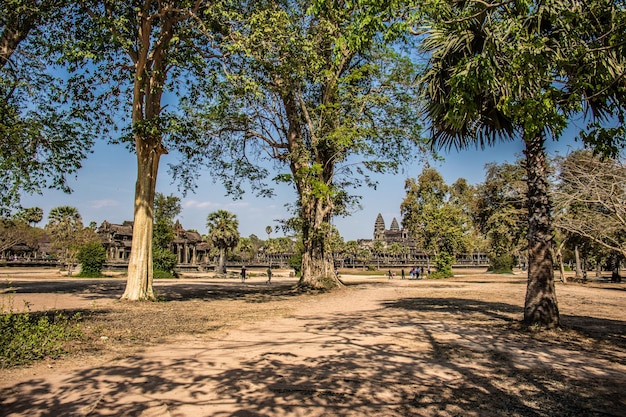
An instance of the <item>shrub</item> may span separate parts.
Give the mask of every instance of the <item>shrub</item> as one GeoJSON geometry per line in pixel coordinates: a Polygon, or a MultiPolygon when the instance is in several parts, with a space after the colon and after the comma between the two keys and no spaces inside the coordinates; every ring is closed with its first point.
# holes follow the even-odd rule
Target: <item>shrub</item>
{"type": "Polygon", "coordinates": [[[176,277],[173,271],[175,266],[177,262],[177,258],[175,254],[170,251],[166,249],[154,246],[153,249],[153,255],[154,277],[157,278],[171,278],[176,277]]]}
{"type": "Polygon", "coordinates": [[[104,264],[106,261],[106,253],[104,247],[98,242],[90,242],[81,247],[77,256],[78,261],[81,265],[81,272],[77,275],[80,277],[102,277],[102,271],[104,264]]]}
{"type": "Polygon", "coordinates": [[[434,260],[435,266],[437,270],[435,273],[431,274],[431,278],[444,278],[453,276],[452,269],[452,265],[454,261],[454,256],[444,251],[442,251],[436,255],[434,260]]]}
{"type": "Polygon", "coordinates": [[[174,271],[165,271],[158,269],[154,269],[153,272],[153,278],[157,279],[174,278],[178,278],[178,274],[174,271]]]}
{"type": "Polygon", "coordinates": [[[77,323],[80,318],[80,314],[76,314],[70,318],[58,312],[50,316],[40,314],[36,315],[29,312],[17,313],[11,311],[0,316],[0,368],[5,368],[27,364],[37,360],[49,357],[54,358],[66,353],[66,345],[68,341],[82,337],[77,323]]]}
{"type": "Polygon", "coordinates": [[[489,271],[496,273],[512,273],[512,269],[514,264],[514,259],[512,255],[506,254],[501,254],[499,255],[493,254],[489,256],[490,264],[489,271]]]}

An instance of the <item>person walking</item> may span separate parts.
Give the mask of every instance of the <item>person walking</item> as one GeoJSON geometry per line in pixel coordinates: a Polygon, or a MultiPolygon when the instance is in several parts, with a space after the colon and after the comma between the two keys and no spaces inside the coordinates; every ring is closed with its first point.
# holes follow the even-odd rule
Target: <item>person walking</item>
{"type": "Polygon", "coordinates": [[[247,278],[246,274],[246,270],[245,266],[242,266],[241,272],[240,274],[242,283],[245,283],[246,278],[247,278]]]}
{"type": "Polygon", "coordinates": [[[268,267],[267,272],[267,278],[268,276],[267,284],[269,285],[271,284],[272,272],[271,267],[272,266],[268,267]]]}

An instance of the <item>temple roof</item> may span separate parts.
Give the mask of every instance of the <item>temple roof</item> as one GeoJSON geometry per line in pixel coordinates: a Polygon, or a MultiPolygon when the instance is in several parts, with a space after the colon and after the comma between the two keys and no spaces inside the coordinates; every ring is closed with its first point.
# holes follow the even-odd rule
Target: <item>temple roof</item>
{"type": "Polygon", "coordinates": [[[375,222],[374,229],[375,232],[384,231],[385,229],[385,223],[381,213],[379,213],[377,217],[375,222]]]}

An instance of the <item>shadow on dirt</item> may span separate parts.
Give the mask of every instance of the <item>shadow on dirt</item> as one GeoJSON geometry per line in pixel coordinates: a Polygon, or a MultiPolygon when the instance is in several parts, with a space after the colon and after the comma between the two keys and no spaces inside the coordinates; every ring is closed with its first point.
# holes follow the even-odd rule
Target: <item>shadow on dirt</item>
{"type": "MultiPolygon", "coordinates": [[[[458,299],[407,298],[383,303],[380,308],[370,311],[300,317],[292,328],[265,326],[258,331],[271,332],[271,336],[255,341],[253,351],[246,335],[231,339],[220,350],[211,344],[183,349],[167,358],[139,355],[115,364],[81,371],[52,386],[38,377],[0,392],[2,409],[15,415],[45,416],[68,415],[145,415],[280,416],[294,415],[371,416],[513,416],[623,416],[626,379],[619,370],[611,370],[611,363],[626,365],[623,351],[599,355],[587,343],[572,336],[539,338],[531,333],[517,330],[515,317],[520,315],[520,308],[514,305],[458,299]],[[234,352],[239,366],[221,368],[223,352],[234,352]]],[[[586,323],[592,327],[604,321],[586,323]]]]}
{"type": "MultiPolygon", "coordinates": [[[[292,283],[284,283],[268,285],[263,283],[243,284],[236,282],[221,283],[217,282],[161,281],[156,280],[153,288],[158,301],[219,300],[239,300],[244,299],[250,302],[263,302],[283,297],[289,297],[301,294],[292,283]]],[[[0,284],[0,294],[10,295],[15,294],[43,293],[58,294],[79,294],[86,297],[99,298],[121,298],[126,286],[126,281],[118,279],[79,279],[68,281],[22,281],[16,280],[0,284]]]]}

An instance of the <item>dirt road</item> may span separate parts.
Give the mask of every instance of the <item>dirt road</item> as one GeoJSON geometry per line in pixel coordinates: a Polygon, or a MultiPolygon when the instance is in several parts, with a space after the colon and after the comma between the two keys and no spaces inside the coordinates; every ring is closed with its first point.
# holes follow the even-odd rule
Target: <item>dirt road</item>
{"type": "MultiPolygon", "coordinates": [[[[565,330],[535,333],[519,329],[526,286],[524,276],[494,276],[484,274],[444,280],[388,280],[377,278],[345,277],[348,287],[330,294],[296,297],[275,302],[287,306],[286,314],[243,322],[218,333],[179,334],[158,344],[138,346],[131,356],[89,356],[48,361],[28,368],[0,372],[0,416],[12,416],[404,416],[625,416],[626,383],[626,293],[624,285],[602,286],[558,285],[559,306],[565,330]]],[[[56,293],[56,308],[89,304],[115,309],[119,289],[113,281],[110,289],[93,287],[88,292],[56,293]]],[[[262,291],[263,282],[254,280],[245,286],[229,282],[234,291],[262,291]]],[[[188,308],[209,310],[223,305],[196,299],[188,308]]],[[[198,279],[158,285],[197,285],[198,279]]],[[[289,279],[277,279],[274,286],[290,285],[289,279]]]]}

